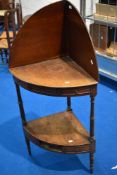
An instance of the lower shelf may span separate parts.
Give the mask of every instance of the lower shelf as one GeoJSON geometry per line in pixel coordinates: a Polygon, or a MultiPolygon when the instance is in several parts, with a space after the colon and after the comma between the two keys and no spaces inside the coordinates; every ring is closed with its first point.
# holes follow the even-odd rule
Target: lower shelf
{"type": "Polygon", "coordinates": [[[53,151],[67,153],[77,153],[90,152],[94,152],[95,150],[95,141],[93,140],[91,141],[88,133],[85,129],[80,122],[71,111],[68,111],[66,112],[54,114],[46,117],[41,118],[28,122],[24,128],[25,133],[28,138],[34,143],[48,150],[53,151]]]}

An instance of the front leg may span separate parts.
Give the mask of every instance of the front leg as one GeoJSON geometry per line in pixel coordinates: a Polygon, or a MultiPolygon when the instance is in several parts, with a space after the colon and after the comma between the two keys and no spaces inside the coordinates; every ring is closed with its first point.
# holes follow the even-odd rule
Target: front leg
{"type": "MultiPolygon", "coordinates": [[[[94,134],[95,120],[94,110],[95,102],[95,95],[91,95],[90,98],[91,98],[91,102],[90,117],[90,137],[92,143],[95,139],[94,138],[94,134]]],[[[90,152],[90,172],[93,173],[94,167],[94,152],[90,152]]]]}

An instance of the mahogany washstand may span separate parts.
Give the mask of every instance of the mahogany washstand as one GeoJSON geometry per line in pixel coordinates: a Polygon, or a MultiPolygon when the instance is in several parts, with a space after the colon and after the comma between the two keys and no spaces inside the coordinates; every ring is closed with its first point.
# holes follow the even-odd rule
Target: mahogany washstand
{"type": "Polygon", "coordinates": [[[98,70],[96,60],[95,52],[89,35],[85,25],[81,17],[75,7],[68,1],[65,0],[54,3],[43,8],[37,12],[27,21],[19,32],[14,42],[10,52],[10,57],[9,66],[10,70],[13,75],[16,87],[23,128],[28,150],[31,155],[30,142],[31,141],[37,145],[51,151],[73,154],[82,153],[90,153],[90,171],[93,172],[94,162],[95,143],[94,132],[94,100],[97,92],[98,76],[98,70]],[[32,92],[51,96],[62,97],[67,97],[67,111],[44,117],[31,121],[26,120],[23,104],[20,91],[20,86],[32,92]],[[81,96],[83,95],[89,95],[91,99],[90,126],[90,130],[88,133],[86,130],[72,111],[71,102],[71,96],[81,96]]]}

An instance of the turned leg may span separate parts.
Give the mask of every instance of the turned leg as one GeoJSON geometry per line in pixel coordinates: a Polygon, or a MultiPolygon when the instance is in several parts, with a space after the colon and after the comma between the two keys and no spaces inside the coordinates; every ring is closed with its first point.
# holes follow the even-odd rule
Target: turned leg
{"type": "Polygon", "coordinates": [[[29,155],[31,155],[31,151],[30,140],[29,141],[28,136],[27,138],[25,134],[25,139],[27,147],[27,148],[29,155]]]}
{"type": "Polygon", "coordinates": [[[67,97],[67,111],[72,111],[71,104],[71,97],[67,97]]]}
{"type": "Polygon", "coordinates": [[[6,49],[4,49],[4,51],[6,59],[6,63],[8,63],[8,50],[6,49]]]}
{"type": "MultiPolygon", "coordinates": [[[[23,127],[26,125],[26,121],[25,114],[23,106],[23,104],[20,91],[19,85],[16,83],[15,82],[17,94],[19,106],[21,118],[23,127]]],[[[24,133],[26,143],[27,145],[27,147],[29,155],[31,155],[30,141],[24,133]]]]}
{"type": "Polygon", "coordinates": [[[3,63],[4,63],[3,50],[1,49],[0,51],[2,62],[3,63]]]}
{"type": "Polygon", "coordinates": [[[90,172],[92,175],[94,168],[94,153],[90,153],[90,172]]]}
{"type": "MultiPolygon", "coordinates": [[[[90,136],[92,143],[94,140],[94,119],[95,121],[94,112],[94,105],[95,95],[91,95],[90,98],[91,96],[91,106],[90,119],[90,136]]],[[[94,152],[91,152],[90,155],[90,172],[93,173],[94,167],[94,152]]]]}

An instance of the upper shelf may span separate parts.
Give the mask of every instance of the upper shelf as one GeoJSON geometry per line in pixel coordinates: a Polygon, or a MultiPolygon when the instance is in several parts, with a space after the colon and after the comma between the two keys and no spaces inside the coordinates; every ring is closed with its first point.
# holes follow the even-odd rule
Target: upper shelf
{"type": "Polygon", "coordinates": [[[93,85],[96,85],[98,81],[98,70],[97,66],[96,57],[93,45],[84,22],[78,12],[75,8],[70,2],[66,1],[59,1],[43,8],[30,17],[19,32],[16,38],[10,51],[10,59],[9,64],[10,70],[14,77],[18,79],[23,82],[38,86],[57,88],[56,87],[62,88],[81,87],[93,85]]]}
{"type": "Polygon", "coordinates": [[[62,87],[66,88],[71,87],[75,87],[88,86],[97,84],[97,81],[94,79],[84,70],[77,64],[71,59],[67,57],[68,58],[62,58],[58,57],[53,59],[37,63],[19,67],[13,68],[11,68],[11,71],[14,76],[21,80],[25,82],[39,86],[43,86],[50,87],[58,88],[62,87]]]}

